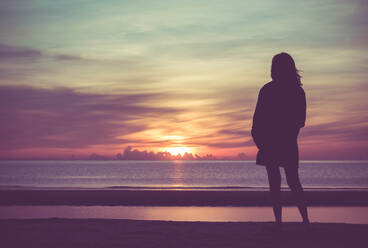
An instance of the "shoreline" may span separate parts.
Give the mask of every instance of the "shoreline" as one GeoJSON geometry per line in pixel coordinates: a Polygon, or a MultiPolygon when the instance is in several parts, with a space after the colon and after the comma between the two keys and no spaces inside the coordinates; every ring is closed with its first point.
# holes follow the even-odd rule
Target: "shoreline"
{"type": "MultiPolygon", "coordinates": [[[[270,186],[116,186],[94,187],[72,186],[74,187],[54,186],[34,186],[12,185],[0,185],[0,191],[17,190],[125,190],[148,191],[176,191],[174,190],[181,191],[189,190],[194,191],[268,191],[270,186]]],[[[368,191],[368,187],[303,187],[305,191],[368,191]]],[[[288,191],[291,189],[287,186],[281,185],[281,191],[288,191]]]]}
{"type": "MultiPolygon", "coordinates": [[[[44,205],[55,206],[61,205],[72,206],[271,206],[268,191],[242,191],[220,190],[216,191],[204,190],[137,190],[115,189],[92,189],[84,190],[75,189],[71,190],[39,189],[28,190],[20,189],[14,190],[0,190],[0,206],[40,206],[44,205]]],[[[368,206],[368,191],[350,190],[328,190],[320,191],[314,190],[312,191],[305,191],[305,197],[308,206],[368,206]]],[[[290,191],[281,191],[282,203],[285,206],[294,206],[294,200],[290,191]]]]}

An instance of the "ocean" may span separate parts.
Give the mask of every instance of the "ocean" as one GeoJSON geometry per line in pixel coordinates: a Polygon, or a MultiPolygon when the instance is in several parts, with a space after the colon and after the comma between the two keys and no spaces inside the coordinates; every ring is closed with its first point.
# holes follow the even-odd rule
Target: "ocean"
{"type": "MultiPolygon", "coordinates": [[[[148,190],[161,189],[221,190],[263,190],[268,188],[267,174],[264,167],[256,165],[254,161],[0,161],[0,188],[95,188],[136,189],[148,190]]],[[[300,168],[300,178],[305,189],[368,189],[368,161],[301,161],[300,168]]],[[[284,174],[282,169],[283,187],[287,187],[284,174]]]]}

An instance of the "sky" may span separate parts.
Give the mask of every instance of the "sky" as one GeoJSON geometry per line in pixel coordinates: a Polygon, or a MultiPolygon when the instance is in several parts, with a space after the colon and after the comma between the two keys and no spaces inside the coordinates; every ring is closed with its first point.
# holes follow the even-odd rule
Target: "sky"
{"type": "Polygon", "coordinates": [[[299,136],[301,159],[368,159],[368,112],[367,108],[368,76],[368,2],[363,0],[258,1],[238,0],[219,1],[213,0],[164,1],[70,0],[59,1],[45,0],[0,0],[0,159],[58,158],[81,157],[94,153],[110,156],[122,151],[129,146],[139,150],[180,152],[185,151],[201,155],[230,156],[245,153],[249,159],[254,159],[257,150],[250,136],[253,114],[259,89],[270,80],[270,67],[272,56],[284,51],[292,55],[298,68],[302,70],[302,82],[307,98],[307,121],[299,136]]]}

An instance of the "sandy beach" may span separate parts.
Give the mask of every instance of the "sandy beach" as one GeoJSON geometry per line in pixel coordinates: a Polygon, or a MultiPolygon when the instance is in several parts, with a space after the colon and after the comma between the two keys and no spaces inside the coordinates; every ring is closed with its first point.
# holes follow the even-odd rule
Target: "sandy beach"
{"type": "MultiPolygon", "coordinates": [[[[366,236],[368,232],[368,224],[318,223],[314,222],[308,227],[296,222],[285,222],[280,229],[275,229],[272,222],[262,222],[260,217],[254,222],[240,222],[170,221],[136,220],[109,218],[99,219],[95,217],[83,218],[79,216],[74,217],[46,218],[40,219],[36,218],[26,219],[10,217],[0,219],[1,246],[6,248],[17,247],[213,247],[352,247],[366,247],[366,236]]],[[[267,191],[190,191],[149,190],[145,191],[133,190],[63,190],[40,189],[36,190],[0,190],[0,206],[11,208],[33,206],[47,207],[68,206],[163,206],[171,207],[178,206],[186,207],[193,206],[253,206],[258,207],[270,205],[267,191]]],[[[331,207],[342,206],[368,206],[368,191],[306,191],[306,197],[309,206],[327,206],[331,207]]],[[[293,205],[293,201],[289,190],[282,193],[284,205],[293,205]]]]}
{"type": "Polygon", "coordinates": [[[35,219],[33,220],[0,220],[0,230],[2,247],[85,247],[213,247],[324,247],[366,247],[366,236],[368,232],[368,225],[313,223],[307,228],[299,223],[284,223],[281,229],[274,229],[272,223],[266,222],[189,222],[154,221],[123,220],[105,219],[35,219]]]}

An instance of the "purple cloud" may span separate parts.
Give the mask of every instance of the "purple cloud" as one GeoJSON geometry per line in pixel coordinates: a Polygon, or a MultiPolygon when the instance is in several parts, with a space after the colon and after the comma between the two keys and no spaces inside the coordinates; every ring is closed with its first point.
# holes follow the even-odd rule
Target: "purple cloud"
{"type": "Polygon", "coordinates": [[[60,54],[62,55],[58,55],[54,56],[54,60],[55,59],[59,61],[75,61],[82,60],[83,58],[79,56],[70,55],[64,54],[60,54]]]}
{"type": "Polygon", "coordinates": [[[21,60],[38,59],[42,57],[49,58],[53,59],[57,61],[75,61],[82,60],[85,59],[79,56],[67,54],[59,54],[53,55],[43,51],[26,47],[12,46],[0,43],[0,60],[21,60]]]}
{"type": "Polygon", "coordinates": [[[42,52],[38,50],[27,48],[12,46],[7,45],[3,44],[0,44],[0,60],[17,59],[33,59],[38,58],[42,56],[42,52]]]}
{"type": "Polygon", "coordinates": [[[107,94],[92,94],[80,93],[68,88],[44,89],[21,86],[0,86],[0,113],[1,117],[0,144],[1,149],[42,148],[84,148],[94,145],[126,144],[135,141],[118,138],[118,136],[129,134],[144,130],[148,127],[146,122],[132,123],[132,121],[150,116],[165,117],[179,112],[182,110],[173,108],[142,106],[146,101],[163,96],[159,94],[123,94],[119,95],[107,94]]]}

